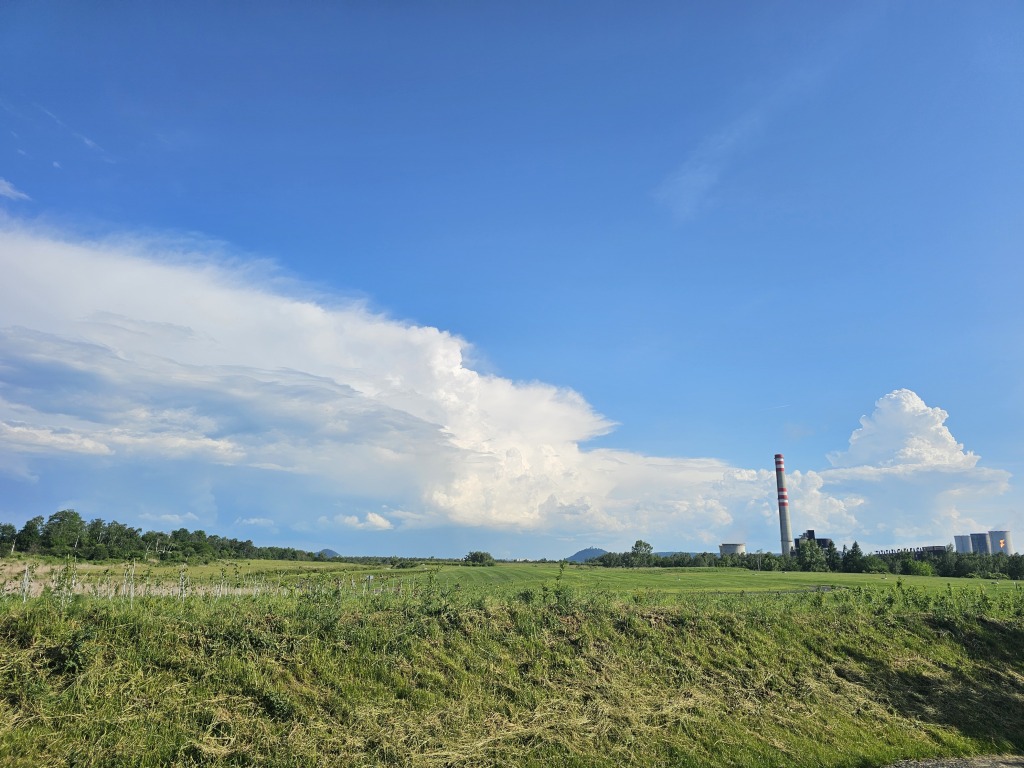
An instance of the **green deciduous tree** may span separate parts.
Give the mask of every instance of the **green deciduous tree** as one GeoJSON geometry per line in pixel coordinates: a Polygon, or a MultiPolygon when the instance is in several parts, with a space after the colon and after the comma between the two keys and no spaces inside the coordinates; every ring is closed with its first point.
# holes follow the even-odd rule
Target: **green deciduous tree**
{"type": "Polygon", "coordinates": [[[911,558],[906,558],[900,561],[900,572],[905,575],[930,576],[934,575],[934,569],[931,563],[923,560],[918,560],[911,558]]]}
{"type": "Polygon", "coordinates": [[[935,567],[936,572],[939,576],[948,577],[955,576],[958,556],[951,546],[947,546],[945,553],[936,560],[935,567]]]}
{"type": "Polygon", "coordinates": [[[42,527],[45,519],[41,516],[35,516],[26,522],[16,536],[16,545],[18,550],[22,552],[33,553],[38,552],[41,546],[42,538],[42,527]]]}
{"type": "Polygon", "coordinates": [[[475,566],[492,566],[496,564],[496,561],[490,553],[482,551],[474,551],[469,553],[464,557],[464,561],[475,566]]]}
{"type": "Polygon", "coordinates": [[[825,552],[825,559],[828,570],[834,572],[842,571],[842,558],[834,543],[830,540],[825,552]]]}
{"type": "Polygon", "coordinates": [[[820,549],[815,541],[810,539],[800,539],[797,551],[797,561],[801,571],[812,572],[822,572],[828,570],[825,554],[820,549]]]}
{"type": "Polygon", "coordinates": [[[652,545],[642,540],[637,540],[634,544],[629,554],[627,566],[632,567],[643,567],[649,565],[653,558],[653,549],[652,545]]]}
{"type": "Polygon", "coordinates": [[[66,555],[77,549],[86,531],[85,524],[80,515],[74,509],[65,509],[51,515],[43,526],[41,531],[43,548],[53,555],[66,555]]]}
{"type": "Polygon", "coordinates": [[[12,553],[12,547],[14,546],[17,534],[17,528],[12,524],[4,523],[0,525],[0,557],[6,556],[12,553]]]}
{"type": "Polygon", "coordinates": [[[765,552],[763,553],[757,553],[756,557],[758,562],[757,565],[758,570],[769,571],[775,571],[780,569],[780,558],[771,552],[765,552]]]}
{"type": "Polygon", "coordinates": [[[862,572],[869,573],[886,573],[890,572],[888,564],[880,557],[876,555],[868,555],[863,558],[862,565],[862,572]]]}
{"type": "Polygon", "coordinates": [[[106,527],[106,535],[104,542],[111,558],[125,558],[143,556],[145,546],[141,539],[141,529],[131,527],[113,520],[106,527]]]}
{"type": "Polygon", "coordinates": [[[1017,554],[1009,555],[1007,566],[1007,573],[1009,577],[1014,580],[1024,580],[1024,556],[1017,554]]]}

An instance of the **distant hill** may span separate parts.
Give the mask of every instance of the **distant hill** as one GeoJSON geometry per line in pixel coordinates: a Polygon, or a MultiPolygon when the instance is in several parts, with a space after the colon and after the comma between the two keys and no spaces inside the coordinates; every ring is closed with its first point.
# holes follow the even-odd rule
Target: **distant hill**
{"type": "Polygon", "coordinates": [[[329,559],[337,558],[341,556],[340,554],[330,549],[323,549],[318,552],[318,556],[319,555],[329,559]]]}
{"type": "MultiPolygon", "coordinates": [[[[569,562],[580,563],[589,561],[607,553],[607,551],[599,548],[586,548],[565,559],[569,562]]],[[[703,553],[697,552],[666,551],[668,552],[657,552],[651,553],[657,557],[670,557],[674,555],[685,554],[689,554],[693,557],[703,553]]]]}
{"type": "Polygon", "coordinates": [[[591,547],[579,551],[569,557],[565,558],[568,562],[581,563],[597,558],[606,553],[608,551],[598,548],[591,547]]]}

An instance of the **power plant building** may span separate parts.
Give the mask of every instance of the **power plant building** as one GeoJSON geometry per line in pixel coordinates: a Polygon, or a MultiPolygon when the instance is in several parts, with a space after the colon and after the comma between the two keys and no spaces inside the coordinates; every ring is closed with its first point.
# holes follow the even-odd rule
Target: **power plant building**
{"type": "Polygon", "coordinates": [[[904,555],[908,554],[915,560],[922,560],[931,557],[939,557],[947,553],[947,547],[942,545],[931,545],[920,547],[879,550],[874,554],[883,555],[904,555]]]}
{"type": "Polygon", "coordinates": [[[955,549],[957,554],[969,554],[973,552],[973,549],[970,535],[965,534],[963,535],[954,535],[955,549]]]}
{"type": "Polygon", "coordinates": [[[794,540],[794,546],[798,551],[800,540],[813,541],[820,550],[825,550],[834,544],[833,540],[831,538],[817,537],[814,529],[807,529],[801,536],[794,540]]]}
{"type": "Polygon", "coordinates": [[[746,547],[745,543],[722,543],[719,548],[720,550],[720,556],[733,555],[742,555],[746,554],[746,547]]]}

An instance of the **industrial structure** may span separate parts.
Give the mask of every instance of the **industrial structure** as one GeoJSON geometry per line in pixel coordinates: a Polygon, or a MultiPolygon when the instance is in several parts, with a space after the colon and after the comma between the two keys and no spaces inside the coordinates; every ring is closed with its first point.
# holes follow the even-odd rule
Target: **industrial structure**
{"type": "Polygon", "coordinates": [[[1008,555],[1013,554],[1014,552],[1011,542],[1009,531],[989,531],[989,545],[991,554],[998,554],[1000,553],[1008,555]]]}
{"type": "Polygon", "coordinates": [[[910,554],[914,560],[922,560],[931,557],[938,557],[944,555],[947,551],[947,547],[942,545],[931,545],[921,547],[878,550],[873,554],[882,555],[901,555],[910,554]]]}
{"type": "MultiPolygon", "coordinates": [[[[801,541],[813,541],[822,550],[828,549],[834,542],[828,538],[818,538],[814,530],[810,528],[794,540],[792,533],[783,454],[777,453],[775,457],[775,466],[780,532],[780,550],[783,557],[789,556],[798,550],[801,541]]],[[[1014,554],[1009,531],[1003,530],[993,530],[986,533],[974,533],[955,536],[955,551],[959,554],[1014,554]]],[[[948,550],[943,544],[911,548],[882,550],[876,554],[891,555],[909,553],[916,559],[940,556],[948,550]]],[[[747,553],[745,544],[733,544],[721,543],[719,555],[747,553]]]]}
{"type": "Polygon", "coordinates": [[[990,543],[989,537],[987,533],[972,533],[970,536],[972,552],[979,554],[991,554],[990,543]]]}
{"type": "Polygon", "coordinates": [[[780,526],[781,555],[785,557],[791,554],[792,548],[792,536],[789,512],[788,495],[785,482],[784,458],[782,454],[775,454],[775,460],[780,526]]]}
{"type": "Polygon", "coordinates": [[[832,538],[817,538],[814,529],[809,529],[802,534],[798,538],[794,539],[794,547],[798,552],[800,541],[813,541],[820,550],[825,550],[834,544],[832,538]]]}
{"type": "Polygon", "coordinates": [[[742,555],[746,554],[746,543],[723,543],[719,545],[720,552],[720,556],[733,555],[742,555]]]}
{"type": "Polygon", "coordinates": [[[974,533],[967,535],[955,535],[956,552],[960,554],[1004,554],[1009,555],[1015,552],[1011,540],[1010,531],[1004,530],[993,530],[986,533],[974,533]]]}

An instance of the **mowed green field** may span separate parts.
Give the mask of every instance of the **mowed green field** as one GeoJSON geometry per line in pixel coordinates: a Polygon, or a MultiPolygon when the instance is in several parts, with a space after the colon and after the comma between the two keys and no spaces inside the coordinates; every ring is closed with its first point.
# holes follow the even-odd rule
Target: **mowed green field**
{"type": "MultiPolygon", "coordinates": [[[[996,592],[1015,589],[1017,582],[883,574],[815,573],[755,571],[739,568],[606,568],[589,565],[550,563],[499,563],[495,566],[477,567],[455,564],[425,562],[413,568],[395,568],[339,561],[315,562],[244,560],[185,566],[184,574],[191,589],[211,590],[219,584],[238,586],[260,584],[268,588],[302,588],[313,582],[342,585],[354,591],[395,589],[433,582],[444,587],[483,593],[552,588],[557,584],[585,593],[595,592],[624,597],[642,593],[648,601],[694,593],[782,593],[840,588],[888,589],[898,583],[930,593],[965,588],[996,592]]],[[[102,583],[123,583],[128,564],[81,564],[76,565],[80,592],[102,583]]],[[[176,589],[184,568],[177,564],[135,565],[135,582],[176,589]]],[[[8,561],[2,575],[9,593],[18,589],[26,564],[8,561]]],[[[32,564],[33,577],[37,583],[48,582],[63,566],[62,562],[32,564]]]]}
{"type": "MultiPolygon", "coordinates": [[[[899,579],[904,585],[931,591],[947,590],[947,585],[988,589],[1014,589],[1014,583],[972,579],[954,579],[868,574],[781,572],[752,571],[739,568],[642,568],[630,569],[567,565],[562,573],[563,583],[571,588],[586,591],[594,590],[626,595],[638,591],[652,591],[666,596],[702,592],[783,592],[845,587],[889,588],[899,579]]],[[[561,567],[556,563],[501,563],[493,567],[442,567],[435,576],[444,583],[459,584],[466,588],[537,588],[558,578],[561,567]]]]}
{"type": "MultiPolygon", "coordinates": [[[[340,561],[320,562],[244,560],[215,562],[201,565],[163,564],[73,564],[76,593],[101,597],[132,592],[139,596],[179,595],[182,590],[191,595],[285,594],[326,588],[354,594],[364,594],[422,589],[429,585],[470,595],[513,595],[525,591],[541,593],[562,587],[584,595],[591,594],[669,604],[690,594],[785,594],[840,589],[888,590],[898,585],[931,594],[964,588],[994,595],[1019,588],[1017,581],[863,574],[752,571],[740,568],[606,568],[588,565],[551,563],[502,563],[484,567],[426,561],[411,569],[340,561]]],[[[68,568],[67,562],[6,560],[0,568],[0,594],[22,594],[26,564],[30,568],[31,596],[53,588],[60,573],[68,568]]]]}

